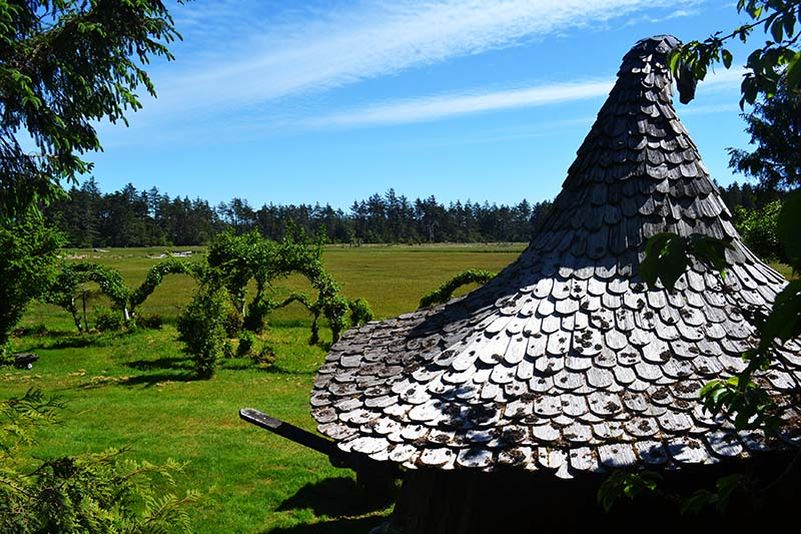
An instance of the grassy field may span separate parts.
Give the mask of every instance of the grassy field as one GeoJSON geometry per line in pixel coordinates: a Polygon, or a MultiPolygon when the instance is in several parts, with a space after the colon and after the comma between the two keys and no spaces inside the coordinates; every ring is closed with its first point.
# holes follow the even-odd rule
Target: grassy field
{"type": "MultiPolygon", "coordinates": [[[[257,369],[249,360],[225,359],[217,375],[209,381],[194,380],[190,362],[182,355],[173,324],[181,305],[188,303],[194,284],[187,276],[169,276],[140,310],[142,314],[158,314],[166,320],[162,330],[140,329],[132,333],[76,335],[69,315],[55,307],[39,304],[32,306],[22,325],[32,333],[46,326],[46,332],[15,338],[15,350],[33,350],[42,357],[30,371],[0,370],[0,399],[20,394],[32,386],[59,395],[69,403],[59,425],[42,433],[35,454],[44,457],[130,446],[132,457],[159,462],[171,458],[189,463],[179,482],[181,487],[201,490],[203,501],[191,510],[195,532],[365,532],[389,512],[385,509],[370,510],[354,485],[350,471],[332,468],[325,457],[239,421],[237,409],[249,405],[308,429],[315,428],[308,409],[308,397],[315,371],[326,354],[321,348],[308,346],[308,316],[301,307],[288,307],[275,315],[266,337],[276,350],[277,360],[271,368],[257,369]]],[[[514,259],[523,245],[394,247],[328,248],[325,263],[342,285],[347,297],[367,297],[378,317],[387,317],[414,309],[421,295],[466,268],[498,270],[514,259]]],[[[163,249],[113,249],[105,251],[67,251],[69,257],[103,263],[120,269],[131,286],[140,283],[163,249]]],[[[285,283],[294,289],[309,288],[303,279],[289,278],[285,283]]]]}

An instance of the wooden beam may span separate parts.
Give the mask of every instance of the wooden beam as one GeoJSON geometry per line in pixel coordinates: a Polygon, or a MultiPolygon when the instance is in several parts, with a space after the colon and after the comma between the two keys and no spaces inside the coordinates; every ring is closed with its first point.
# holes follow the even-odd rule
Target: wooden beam
{"type": "Polygon", "coordinates": [[[351,455],[338,449],[333,441],[329,440],[288,423],[272,417],[253,408],[244,408],[239,411],[240,418],[248,422],[301,445],[326,455],[334,466],[355,469],[357,465],[351,455]]]}

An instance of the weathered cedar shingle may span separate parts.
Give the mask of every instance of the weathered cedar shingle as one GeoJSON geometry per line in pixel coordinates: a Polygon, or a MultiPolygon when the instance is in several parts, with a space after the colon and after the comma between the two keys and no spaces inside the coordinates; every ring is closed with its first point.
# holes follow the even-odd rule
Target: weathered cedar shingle
{"type": "MultiPolygon", "coordinates": [[[[672,36],[642,40],[625,56],[615,86],[579,150],[551,213],[521,256],[488,284],[450,303],[348,331],[333,347],[316,379],[310,403],[321,432],[338,441],[339,447],[413,468],[420,466],[487,470],[499,465],[552,470],[559,476],[620,466],[706,464],[780,447],[751,432],[736,433],[726,417],[713,417],[699,404],[699,389],[708,379],[730,376],[744,367],[740,354],[752,341],[753,330],[738,311],[744,304],[768,307],[786,282],[748,250],[742,243],[688,133],[676,117],[672,102],[672,78],[665,64],[667,53],[678,43],[672,36]],[[724,281],[697,263],[676,283],[676,292],[648,288],[636,274],[647,238],[664,231],[732,238],[734,248],[726,254],[731,266],[724,281]]],[[[787,367],[774,366],[760,379],[780,406],[788,404],[787,391],[797,390],[801,374],[801,347],[794,342],[785,347],[787,367]]],[[[798,414],[790,412],[784,439],[799,439],[798,414]]]]}

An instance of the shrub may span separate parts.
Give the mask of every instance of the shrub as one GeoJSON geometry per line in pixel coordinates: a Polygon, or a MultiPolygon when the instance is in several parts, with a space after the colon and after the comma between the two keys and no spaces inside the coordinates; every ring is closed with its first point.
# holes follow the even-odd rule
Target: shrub
{"type": "Polygon", "coordinates": [[[24,215],[12,220],[4,219],[0,212],[0,347],[9,343],[11,332],[20,320],[31,299],[38,298],[56,275],[57,250],[62,242],[60,234],[46,227],[40,216],[32,214],[24,215]]]}
{"type": "Polygon", "coordinates": [[[115,331],[120,330],[123,325],[123,320],[119,312],[105,307],[95,308],[95,325],[97,330],[102,332],[115,331]]]}
{"type": "Polygon", "coordinates": [[[240,337],[239,342],[236,353],[238,357],[243,357],[248,356],[252,354],[257,340],[254,334],[246,330],[242,332],[240,337]]]}
{"type": "Polygon", "coordinates": [[[228,337],[234,338],[238,336],[243,327],[244,321],[242,315],[234,308],[229,299],[225,304],[223,327],[228,337]]]}
{"type": "Polygon", "coordinates": [[[259,364],[267,366],[271,365],[275,362],[276,358],[276,354],[273,348],[269,345],[265,345],[258,354],[252,356],[253,361],[259,364]]]}
{"type": "Polygon", "coordinates": [[[735,210],[735,226],[740,233],[746,245],[756,254],[766,260],[785,259],[777,234],[778,217],[782,206],[780,201],[776,200],[767,204],[763,207],[758,209],[746,209],[738,206],[735,210]]]}
{"type": "Polygon", "coordinates": [[[225,324],[226,318],[227,304],[230,299],[226,290],[222,288],[213,289],[207,286],[201,286],[195,293],[194,297],[179,318],[178,323],[179,339],[185,343],[185,351],[192,356],[195,362],[195,369],[200,377],[208,378],[213,375],[217,361],[223,354],[226,338],[225,324]]]}
{"type": "Polygon", "coordinates": [[[163,325],[163,320],[161,316],[157,314],[150,315],[141,315],[137,317],[136,321],[137,325],[143,328],[154,329],[161,329],[163,325]]]}
{"type": "Polygon", "coordinates": [[[444,283],[435,290],[425,294],[420,300],[419,307],[423,308],[447,302],[451,299],[454,292],[460,287],[473,283],[483,285],[487,283],[495,277],[497,273],[481,270],[468,270],[460,273],[444,283]]]}
{"type": "Polygon", "coordinates": [[[362,325],[372,320],[374,316],[369,304],[367,300],[361,297],[349,302],[349,307],[351,314],[350,318],[352,326],[357,326],[362,325]]]}
{"type": "Polygon", "coordinates": [[[273,302],[265,298],[258,299],[254,299],[248,306],[247,312],[244,319],[243,326],[246,329],[252,332],[260,333],[264,331],[266,324],[266,316],[274,309],[275,305],[273,302]]]}

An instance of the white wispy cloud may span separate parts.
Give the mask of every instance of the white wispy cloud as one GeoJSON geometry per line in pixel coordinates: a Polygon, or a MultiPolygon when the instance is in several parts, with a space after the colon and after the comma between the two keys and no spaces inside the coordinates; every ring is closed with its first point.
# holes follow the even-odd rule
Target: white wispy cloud
{"type": "Polygon", "coordinates": [[[455,116],[490,111],[496,111],[524,107],[533,107],[605,96],[610,90],[613,84],[612,80],[587,80],[589,81],[549,84],[525,88],[481,93],[448,94],[376,104],[305,121],[306,125],[312,127],[340,126],[339,127],[397,124],[435,120],[455,116]]]}
{"type": "MultiPolygon", "coordinates": [[[[307,120],[302,123],[308,127],[352,127],[375,126],[429,121],[477,113],[557,104],[607,96],[615,81],[595,79],[539,85],[529,87],[487,92],[476,91],[461,93],[444,94],[376,103],[307,120]]],[[[710,89],[715,91],[736,86],[742,77],[743,69],[714,71],[701,84],[698,90],[702,92],[710,89]]],[[[689,113],[702,113],[699,111],[690,111],[695,108],[689,107],[689,113]]],[[[716,108],[719,112],[725,109],[716,108]]]]}
{"type": "Polygon", "coordinates": [[[558,3],[547,0],[403,0],[392,2],[359,2],[324,10],[282,11],[280,16],[268,17],[264,7],[252,2],[239,3],[238,9],[230,0],[201,1],[193,3],[178,24],[184,23],[187,40],[210,41],[199,50],[194,49],[185,69],[171,65],[159,82],[160,102],[157,106],[162,113],[191,109],[251,106],[299,93],[318,92],[454,58],[518,45],[523,42],[632,15],[647,9],[695,4],[695,0],[563,0],[558,3]]]}

